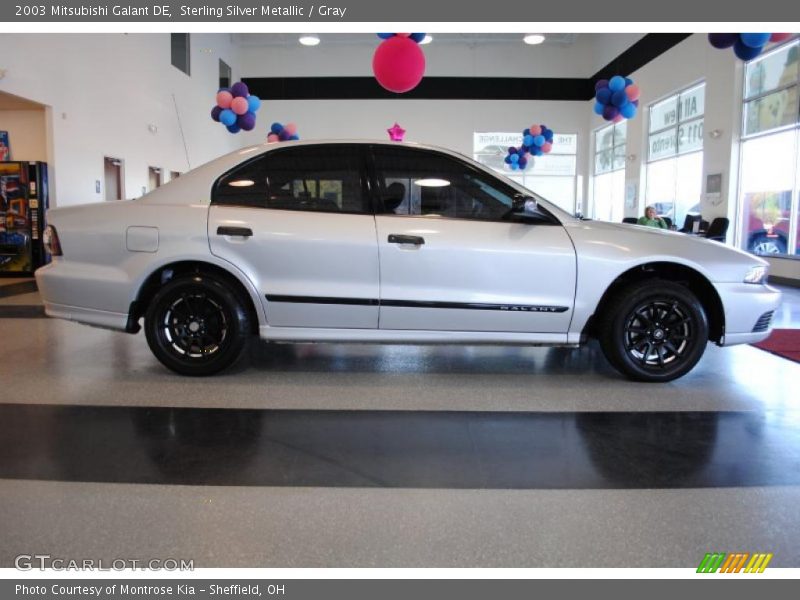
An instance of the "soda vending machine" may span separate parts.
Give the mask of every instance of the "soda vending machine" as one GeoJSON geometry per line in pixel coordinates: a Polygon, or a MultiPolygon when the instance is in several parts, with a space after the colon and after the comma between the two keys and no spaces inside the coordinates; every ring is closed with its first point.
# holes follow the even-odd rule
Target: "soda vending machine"
{"type": "Polygon", "coordinates": [[[0,276],[13,276],[22,277],[32,275],[35,270],[49,261],[42,242],[45,214],[48,207],[48,191],[47,164],[42,162],[28,162],[10,161],[0,163],[0,276]]]}

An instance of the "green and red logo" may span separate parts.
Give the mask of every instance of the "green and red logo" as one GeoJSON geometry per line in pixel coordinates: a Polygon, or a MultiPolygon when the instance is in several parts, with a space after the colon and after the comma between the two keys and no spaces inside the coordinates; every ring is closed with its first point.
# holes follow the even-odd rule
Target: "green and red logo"
{"type": "Polygon", "coordinates": [[[697,569],[696,573],[763,573],[766,568],[773,557],[773,553],[706,553],[703,559],[697,569]]]}

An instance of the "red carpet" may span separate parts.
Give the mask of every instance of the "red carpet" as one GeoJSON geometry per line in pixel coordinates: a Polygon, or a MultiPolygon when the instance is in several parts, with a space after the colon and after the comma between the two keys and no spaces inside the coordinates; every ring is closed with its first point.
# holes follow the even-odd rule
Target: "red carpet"
{"type": "Polygon", "coordinates": [[[800,363],[800,329],[774,329],[770,336],[762,342],[753,345],[763,350],[790,360],[800,363]]]}

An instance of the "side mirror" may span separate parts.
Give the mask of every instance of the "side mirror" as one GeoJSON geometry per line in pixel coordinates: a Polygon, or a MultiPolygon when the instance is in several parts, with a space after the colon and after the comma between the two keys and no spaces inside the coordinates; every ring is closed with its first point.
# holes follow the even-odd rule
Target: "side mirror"
{"type": "Polygon", "coordinates": [[[534,197],[516,193],[512,200],[512,212],[515,214],[522,214],[522,215],[535,213],[537,208],[537,202],[534,197]]]}

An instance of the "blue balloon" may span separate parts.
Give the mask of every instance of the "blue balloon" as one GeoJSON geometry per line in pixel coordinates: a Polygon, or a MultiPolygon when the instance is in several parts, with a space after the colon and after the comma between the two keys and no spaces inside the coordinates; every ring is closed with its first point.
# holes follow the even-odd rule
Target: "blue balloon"
{"type": "Polygon", "coordinates": [[[637,110],[636,105],[635,107],[633,103],[629,103],[625,105],[620,108],[620,113],[625,119],[630,119],[636,116],[637,110]]]}
{"type": "Polygon", "coordinates": [[[261,105],[261,99],[254,95],[250,95],[247,99],[248,103],[248,111],[253,113],[257,112],[261,105]]]}
{"type": "Polygon", "coordinates": [[[223,125],[227,126],[231,126],[235,124],[237,119],[237,115],[233,111],[229,109],[224,109],[219,116],[219,120],[223,125]]]}
{"type": "Polygon", "coordinates": [[[770,33],[740,33],[741,42],[745,45],[751,48],[757,48],[760,50],[768,42],[771,35],[770,33]]]}
{"type": "Polygon", "coordinates": [[[528,162],[526,158],[525,157],[521,157],[518,163],[519,168],[524,170],[526,167],[528,162]]]}
{"type": "Polygon", "coordinates": [[[604,108],[604,104],[596,100],[593,111],[598,115],[602,115],[604,108]]]}
{"type": "Polygon", "coordinates": [[[543,149],[542,151],[541,147],[535,147],[532,152],[534,156],[542,156],[543,154],[543,149]]]}
{"type": "Polygon", "coordinates": [[[760,54],[763,48],[759,47],[751,47],[746,45],[740,40],[735,43],[733,47],[735,55],[740,59],[744,61],[748,61],[754,58],[760,54]]]}
{"type": "Polygon", "coordinates": [[[529,147],[533,145],[535,140],[534,136],[528,134],[523,137],[523,141],[524,145],[529,147]]]}
{"type": "Polygon", "coordinates": [[[604,88],[596,92],[596,100],[603,105],[607,105],[610,103],[613,92],[608,88],[604,88]]]}
{"type": "Polygon", "coordinates": [[[546,141],[546,138],[542,135],[538,135],[534,137],[534,142],[535,146],[539,147],[543,145],[546,141]]]}
{"type": "Polygon", "coordinates": [[[290,140],[300,140],[299,135],[295,134],[289,137],[290,140]]]}
{"type": "Polygon", "coordinates": [[[270,129],[272,133],[277,134],[279,135],[283,130],[284,129],[283,125],[277,122],[273,122],[270,128],[270,129]]]}
{"type": "Polygon", "coordinates": [[[420,43],[425,37],[425,33],[410,33],[412,34],[408,37],[412,40],[417,43],[420,43]]]}
{"type": "Polygon", "coordinates": [[[512,162],[510,166],[512,170],[516,170],[520,168],[519,167],[518,163],[516,163],[512,162]]]}
{"type": "Polygon", "coordinates": [[[511,164],[511,155],[507,155],[504,159],[504,162],[507,164],[511,164]]]}
{"type": "Polygon", "coordinates": [[[613,77],[609,81],[609,89],[613,92],[619,91],[624,89],[626,85],[625,78],[618,75],[613,77]]]}
{"type": "Polygon", "coordinates": [[[238,124],[233,123],[235,124],[228,126],[227,125],[227,130],[231,133],[235,134],[241,131],[241,129],[238,124]]]}
{"type": "Polygon", "coordinates": [[[612,96],[611,101],[612,105],[617,107],[621,107],[629,103],[629,100],[626,93],[623,88],[623,90],[614,92],[612,96]]]}
{"type": "Polygon", "coordinates": [[[633,84],[633,80],[629,78],[626,77],[625,80],[625,85],[626,87],[633,84]]]}
{"type": "Polygon", "coordinates": [[[530,134],[530,130],[529,128],[525,128],[527,129],[523,130],[523,136],[531,135],[530,134]]]}
{"type": "Polygon", "coordinates": [[[509,156],[510,158],[511,163],[516,163],[518,162],[520,158],[519,154],[512,154],[509,156]]]}
{"type": "Polygon", "coordinates": [[[545,138],[547,142],[552,142],[554,138],[554,134],[553,130],[549,129],[548,129],[545,134],[545,138]]]}
{"type": "Polygon", "coordinates": [[[397,34],[395,33],[377,33],[377,36],[381,39],[388,39],[395,36],[397,34]]]}

